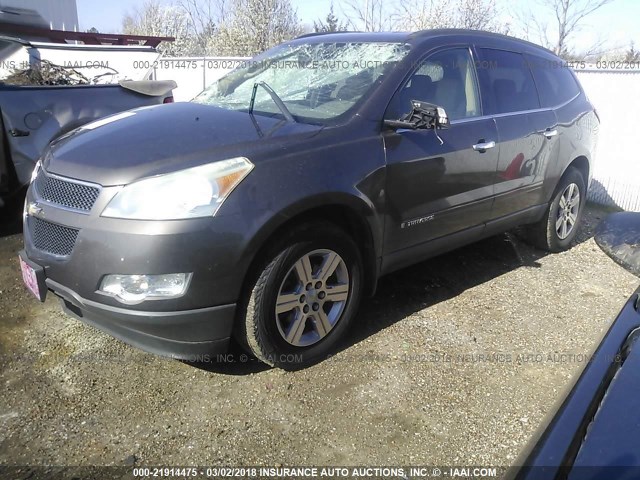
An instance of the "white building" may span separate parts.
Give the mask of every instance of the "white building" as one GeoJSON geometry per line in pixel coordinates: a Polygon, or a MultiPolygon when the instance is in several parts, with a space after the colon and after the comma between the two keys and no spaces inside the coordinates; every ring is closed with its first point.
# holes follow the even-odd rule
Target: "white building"
{"type": "MultiPolygon", "coordinates": [[[[0,0],[0,15],[4,21],[6,21],[15,15],[11,13],[19,13],[25,10],[33,10],[44,20],[44,24],[38,21],[38,26],[45,26],[50,29],[72,31],[78,31],[78,17],[76,0],[0,0]]],[[[26,18],[30,16],[16,15],[14,16],[26,18]]],[[[23,23],[17,17],[16,22],[23,23]]]]}

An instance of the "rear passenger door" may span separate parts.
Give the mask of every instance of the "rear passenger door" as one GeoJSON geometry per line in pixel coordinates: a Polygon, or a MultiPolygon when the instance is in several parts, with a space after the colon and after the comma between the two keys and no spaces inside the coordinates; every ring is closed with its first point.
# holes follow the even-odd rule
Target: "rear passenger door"
{"type": "Polygon", "coordinates": [[[541,108],[538,94],[531,70],[524,56],[517,52],[479,47],[478,52],[479,59],[478,68],[484,113],[494,117],[497,127],[500,146],[495,191],[495,197],[491,213],[491,219],[497,219],[542,203],[543,177],[557,131],[555,114],[552,110],[541,108]]]}
{"type": "Polygon", "coordinates": [[[575,145],[581,143],[581,129],[576,128],[577,119],[581,118],[585,111],[583,102],[575,102],[581,92],[577,82],[567,63],[550,55],[545,57],[531,54],[524,54],[531,68],[538,91],[542,107],[552,111],[557,121],[557,126],[551,130],[557,134],[547,142],[551,150],[549,156],[550,161],[540,173],[540,180],[557,182],[557,177],[561,174],[574,153],[575,145]]]}

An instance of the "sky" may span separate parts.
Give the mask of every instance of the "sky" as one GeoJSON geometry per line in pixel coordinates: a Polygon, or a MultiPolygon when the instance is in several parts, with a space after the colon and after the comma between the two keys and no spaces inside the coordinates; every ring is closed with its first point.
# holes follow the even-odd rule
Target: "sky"
{"type": "MultiPolygon", "coordinates": [[[[640,46],[640,26],[638,22],[640,15],[640,0],[615,0],[610,4],[605,6],[587,19],[583,28],[576,36],[575,43],[576,50],[580,50],[580,44],[588,45],[593,43],[599,37],[605,40],[609,47],[627,48],[632,40],[638,50],[640,46]]],[[[104,33],[119,33],[121,29],[122,18],[128,12],[143,5],[144,0],[77,0],[80,27],[83,31],[93,27],[104,33]]],[[[290,0],[297,11],[298,15],[304,24],[312,25],[314,20],[323,19],[328,13],[331,0],[290,0]]],[[[502,16],[505,22],[509,21],[508,10],[532,2],[525,0],[497,0],[499,9],[503,11],[502,16]]],[[[343,18],[344,4],[338,0],[334,0],[334,11],[337,16],[343,18]]],[[[169,4],[172,0],[162,0],[169,4]]]]}

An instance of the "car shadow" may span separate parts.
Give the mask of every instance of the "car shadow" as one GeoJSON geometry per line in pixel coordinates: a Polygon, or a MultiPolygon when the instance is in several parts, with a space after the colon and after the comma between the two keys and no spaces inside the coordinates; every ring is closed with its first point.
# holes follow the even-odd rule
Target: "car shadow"
{"type": "Polygon", "coordinates": [[[467,290],[492,280],[504,274],[521,267],[540,268],[539,260],[549,254],[524,243],[516,233],[510,232],[486,239],[406,268],[388,275],[379,280],[376,295],[361,307],[351,338],[346,340],[343,348],[347,348],[417,312],[453,298],[467,290]]]}
{"type": "MultiPolygon", "coordinates": [[[[349,338],[346,338],[339,350],[344,350],[372,335],[417,312],[453,298],[465,291],[521,267],[532,268],[541,268],[540,260],[551,253],[535,248],[526,242],[524,229],[520,228],[488,238],[385,276],[379,280],[376,295],[362,306],[356,320],[357,324],[349,338]]],[[[592,239],[597,226],[609,213],[620,209],[588,203],[573,247],[592,239]]]]}
{"type": "MultiPolygon", "coordinates": [[[[548,253],[526,245],[515,233],[511,232],[489,238],[398,271],[381,278],[375,295],[362,304],[355,322],[355,326],[332,353],[337,353],[354,345],[416,312],[450,299],[468,289],[481,284],[522,266],[537,268],[541,266],[537,261],[548,253]]],[[[228,355],[212,356],[208,362],[184,362],[196,368],[225,375],[244,375],[258,372],[271,368],[252,357],[243,354],[241,347],[233,342],[228,355]]],[[[293,371],[299,369],[294,365],[290,365],[287,369],[293,371]]]]}

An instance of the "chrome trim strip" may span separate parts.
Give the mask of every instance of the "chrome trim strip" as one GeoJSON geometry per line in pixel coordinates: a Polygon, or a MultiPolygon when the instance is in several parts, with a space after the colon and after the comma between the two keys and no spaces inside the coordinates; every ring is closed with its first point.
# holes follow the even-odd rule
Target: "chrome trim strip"
{"type": "Polygon", "coordinates": [[[561,104],[549,107],[520,111],[497,114],[489,115],[485,115],[452,120],[449,124],[454,125],[460,123],[465,123],[473,121],[505,117],[517,115],[535,113],[553,110],[557,109],[562,108],[572,102],[581,95],[582,92],[580,92],[569,100],[561,104]]]}
{"type": "Polygon", "coordinates": [[[102,189],[102,185],[95,183],[88,182],[63,176],[53,173],[49,172],[43,167],[41,167],[42,171],[46,173],[47,176],[59,179],[59,180],[82,185],[96,188],[101,191],[102,189]]]}

